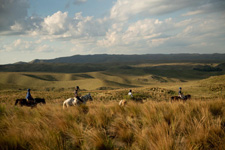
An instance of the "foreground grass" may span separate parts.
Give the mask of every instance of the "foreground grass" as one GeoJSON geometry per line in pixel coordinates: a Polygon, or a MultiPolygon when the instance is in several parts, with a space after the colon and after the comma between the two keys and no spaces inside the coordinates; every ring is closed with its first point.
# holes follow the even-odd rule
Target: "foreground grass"
{"type": "Polygon", "coordinates": [[[106,102],[102,101],[88,103],[86,106],[76,107],[71,107],[65,110],[62,109],[61,103],[49,103],[44,106],[39,106],[35,109],[31,109],[26,107],[16,107],[11,105],[11,103],[0,103],[0,149],[33,149],[37,150],[74,149],[80,149],[84,150],[89,149],[138,149],[142,150],[171,149],[225,149],[225,100],[213,99],[208,101],[193,100],[186,103],[178,102],[173,103],[162,101],[160,102],[148,101],[142,104],[129,101],[127,107],[119,107],[117,101],[110,101],[106,102]]]}

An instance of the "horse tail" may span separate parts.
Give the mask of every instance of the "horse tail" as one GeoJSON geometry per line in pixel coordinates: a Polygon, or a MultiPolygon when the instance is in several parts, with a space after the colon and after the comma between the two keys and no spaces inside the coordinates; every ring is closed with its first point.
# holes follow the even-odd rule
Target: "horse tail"
{"type": "Polygon", "coordinates": [[[17,99],[15,103],[16,106],[19,100],[17,99]]]}

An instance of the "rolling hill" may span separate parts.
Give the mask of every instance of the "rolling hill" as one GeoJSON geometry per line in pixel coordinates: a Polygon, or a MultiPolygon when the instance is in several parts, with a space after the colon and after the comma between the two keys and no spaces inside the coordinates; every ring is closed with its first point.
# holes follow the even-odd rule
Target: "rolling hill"
{"type": "MultiPolygon", "coordinates": [[[[26,71],[22,72],[0,72],[0,81],[1,89],[21,89],[30,88],[40,90],[68,90],[73,89],[76,85],[80,85],[83,90],[102,90],[124,88],[144,87],[146,86],[167,84],[170,83],[179,84],[191,81],[196,81],[208,78],[212,76],[224,75],[225,73],[223,69],[219,71],[218,70],[210,71],[195,70],[196,67],[200,67],[200,68],[206,64],[184,63],[180,64],[180,63],[166,63],[162,64],[154,64],[132,65],[120,65],[102,66],[102,68],[98,66],[100,69],[96,71],[92,70],[82,70],[78,71],[76,67],[70,69],[70,71],[74,69],[75,73],[63,73],[63,71],[59,69],[59,72],[53,72],[49,70],[45,72],[41,72],[39,69],[32,72],[28,70],[40,68],[41,69],[45,68],[48,69],[45,65],[52,67],[50,64],[36,64],[30,66],[31,68],[26,71]]],[[[57,67],[57,64],[52,64],[55,71],[57,67]]],[[[218,65],[213,64],[211,67],[217,67],[218,65]]],[[[64,64],[62,65],[66,65],[64,69],[69,65],[64,64]]],[[[71,66],[76,64],[70,64],[71,66]]],[[[26,70],[29,67],[25,67],[26,70]]],[[[22,64],[25,65],[30,65],[28,64],[22,64]]]]}
{"type": "Polygon", "coordinates": [[[58,58],[50,60],[36,60],[29,63],[21,63],[5,65],[0,65],[0,89],[21,89],[30,88],[44,90],[64,90],[73,89],[76,85],[80,85],[83,90],[92,90],[101,89],[99,90],[137,87],[143,87],[152,85],[156,85],[168,83],[181,83],[200,80],[214,76],[225,75],[225,67],[224,63],[225,59],[225,54],[167,54],[169,55],[161,54],[156,54],[154,55],[86,55],[84,56],[78,55],[67,57],[58,58]]]}

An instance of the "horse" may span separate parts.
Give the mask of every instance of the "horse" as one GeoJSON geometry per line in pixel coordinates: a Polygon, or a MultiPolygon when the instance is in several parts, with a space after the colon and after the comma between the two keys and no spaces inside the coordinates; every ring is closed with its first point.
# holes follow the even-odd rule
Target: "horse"
{"type": "Polygon", "coordinates": [[[119,105],[120,106],[125,106],[127,104],[127,100],[120,100],[119,105]]]}
{"type": "Polygon", "coordinates": [[[63,109],[66,107],[64,106],[68,107],[69,106],[73,106],[82,104],[86,104],[87,101],[90,100],[92,101],[93,100],[90,93],[86,94],[88,95],[81,96],[81,100],[83,100],[83,103],[76,98],[70,98],[66,99],[63,103],[63,109]]]}
{"type": "Polygon", "coordinates": [[[20,105],[21,106],[27,106],[32,108],[36,106],[38,104],[34,101],[28,101],[25,99],[17,99],[15,102],[15,106],[16,106],[18,102],[20,105]]]}
{"type": "Polygon", "coordinates": [[[43,98],[35,98],[35,99],[31,101],[27,101],[26,99],[18,99],[15,101],[15,105],[17,105],[17,103],[19,103],[21,107],[22,106],[27,106],[33,108],[34,107],[39,103],[46,104],[45,99],[43,98]]]}
{"type": "Polygon", "coordinates": [[[171,99],[171,104],[173,100],[176,101],[181,100],[185,101],[189,99],[191,99],[191,95],[189,94],[187,95],[186,95],[182,98],[179,96],[172,96],[171,99]]]}

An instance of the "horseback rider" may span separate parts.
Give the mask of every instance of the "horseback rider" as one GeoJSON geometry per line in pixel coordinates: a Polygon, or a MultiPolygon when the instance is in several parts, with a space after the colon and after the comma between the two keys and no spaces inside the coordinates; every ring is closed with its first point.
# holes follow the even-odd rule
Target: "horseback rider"
{"type": "Polygon", "coordinates": [[[180,87],[179,86],[178,96],[182,99],[184,99],[184,96],[181,90],[183,89],[180,87]]]}
{"type": "Polygon", "coordinates": [[[27,102],[33,102],[34,100],[30,93],[30,89],[27,89],[27,93],[26,98],[27,102]]]}
{"type": "Polygon", "coordinates": [[[131,88],[128,94],[128,97],[129,95],[132,99],[133,97],[132,91],[131,88]]]}
{"type": "Polygon", "coordinates": [[[78,94],[79,88],[79,86],[76,86],[74,93],[75,97],[76,98],[83,103],[84,101],[80,98],[78,94]]]}

